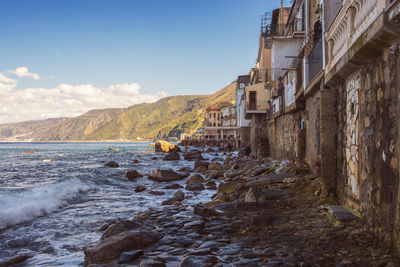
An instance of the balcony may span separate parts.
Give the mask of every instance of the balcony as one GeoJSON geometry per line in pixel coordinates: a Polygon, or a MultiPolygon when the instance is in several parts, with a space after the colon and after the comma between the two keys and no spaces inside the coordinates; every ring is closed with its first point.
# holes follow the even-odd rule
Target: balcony
{"type": "Polygon", "coordinates": [[[328,43],[328,63],[326,67],[326,72],[328,73],[344,55],[356,42],[361,36],[374,22],[384,10],[387,0],[344,0],[343,5],[325,36],[328,43]]]}
{"type": "Polygon", "coordinates": [[[306,82],[306,86],[308,86],[316,77],[322,70],[323,68],[323,63],[322,58],[323,60],[322,47],[322,38],[320,38],[314,42],[314,45],[307,59],[308,63],[308,73],[306,82]]]}
{"type": "Polygon", "coordinates": [[[273,87],[280,76],[281,76],[285,73],[285,69],[281,68],[270,68],[266,69],[257,69],[256,72],[253,82],[254,83],[264,83],[269,82],[273,87]]]}
{"type": "Polygon", "coordinates": [[[269,24],[265,26],[263,34],[264,36],[264,38],[268,38],[284,36],[285,34],[286,24],[269,24]]]}
{"type": "Polygon", "coordinates": [[[265,83],[259,83],[247,87],[245,88],[246,96],[245,118],[250,119],[249,115],[252,114],[262,113],[266,113],[266,111],[269,107],[268,101],[270,98],[270,90],[266,89],[265,88],[265,83]]]}

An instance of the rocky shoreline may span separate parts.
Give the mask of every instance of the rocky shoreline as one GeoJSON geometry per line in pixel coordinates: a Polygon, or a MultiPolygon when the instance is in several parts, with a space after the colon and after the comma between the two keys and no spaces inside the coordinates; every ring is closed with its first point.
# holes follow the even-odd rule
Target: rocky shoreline
{"type": "MultiPolygon", "coordinates": [[[[320,197],[321,187],[320,178],[312,173],[306,165],[296,165],[271,159],[253,159],[241,152],[236,158],[230,152],[222,157],[211,150],[207,152],[215,155],[211,161],[204,160],[200,151],[183,152],[183,159],[193,161],[193,169],[188,168],[177,171],[155,170],[150,173],[148,178],[158,182],[167,182],[165,189],[176,190],[173,197],[163,202],[162,206],[138,214],[131,220],[122,220],[103,225],[99,230],[103,232],[101,239],[85,248],[85,266],[138,266],[142,267],[159,266],[346,266],[398,266],[399,260],[387,251],[374,245],[374,237],[356,216],[350,219],[345,216],[341,218],[330,212],[333,201],[320,197]],[[191,205],[184,202],[189,197],[172,181],[186,179],[186,190],[195,194],[202,190],[216,190],[216,194],[208,202],[191,205]]],[[[169,153],[181,153],[174,149],[169,153]]],[[[133,177],[139,174],[133,173],[133,177]]]]}

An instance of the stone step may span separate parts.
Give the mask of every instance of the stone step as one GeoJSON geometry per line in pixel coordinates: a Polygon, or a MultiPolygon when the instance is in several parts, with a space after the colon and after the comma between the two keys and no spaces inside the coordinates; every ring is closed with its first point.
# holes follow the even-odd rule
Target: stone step
{"type": "Polygon", "coordinates": [[[345,207],[341,205],[329,205],[328,208],[329,213],[337,220],[343,222],[351,221],[359,219],[358,218],[358,216],[357,216],[352,212],[345,207]]]}

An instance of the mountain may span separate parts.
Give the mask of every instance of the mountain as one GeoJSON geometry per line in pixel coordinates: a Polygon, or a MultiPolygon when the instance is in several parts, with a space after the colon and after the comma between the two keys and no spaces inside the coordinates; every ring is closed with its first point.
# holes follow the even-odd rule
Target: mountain
{"type": "Polygon", "coordinates": [[[167,97],[159,100],[153,103],[143,103],[124,108],[93,110],[74,118],[58,118],[0,125],[0,141],[134,141],[140,139],[153,139],[157,137],[166,138],[179,138],[181,133],[187,133],[192,134],[201,126],[204,119],[205,109],[208,106],[215,105],[220,102],[234,101],[235,97],[236,82],[234,82],[211,95],[184,95],[167,97]]]}

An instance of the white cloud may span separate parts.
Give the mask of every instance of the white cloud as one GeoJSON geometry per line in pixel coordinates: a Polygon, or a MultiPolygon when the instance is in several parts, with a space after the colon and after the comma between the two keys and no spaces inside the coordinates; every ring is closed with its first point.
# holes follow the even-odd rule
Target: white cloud
{"type": "Polygon", "coordinates": [[[35,80],[39,80],[40,78],[40,76],[36,73],[29,72],[27,67],[17,67],[16,70],[12,71],[9,71],[9,73],[13,74],[19,77],[27,77],[31,78],[35,80]]]}
{"type": "Polygon", "coordinates": [[[92,109],[115,108],[121,108],[144,102],[153,102],[168,95],[164,92],[158,92],[151,94],[141,93],[139,84],[133,83],[127,83],[112,85],[105,87],[97,87],[91,84],[72,85],[66,84],[61,84],[53,88],[28,88],[20,90],[13,90],[16,86],[17,82],[0,74],[0,96],[1,102],[0,123],[6,123],[49,118],[78,116],[92,109]]]}

